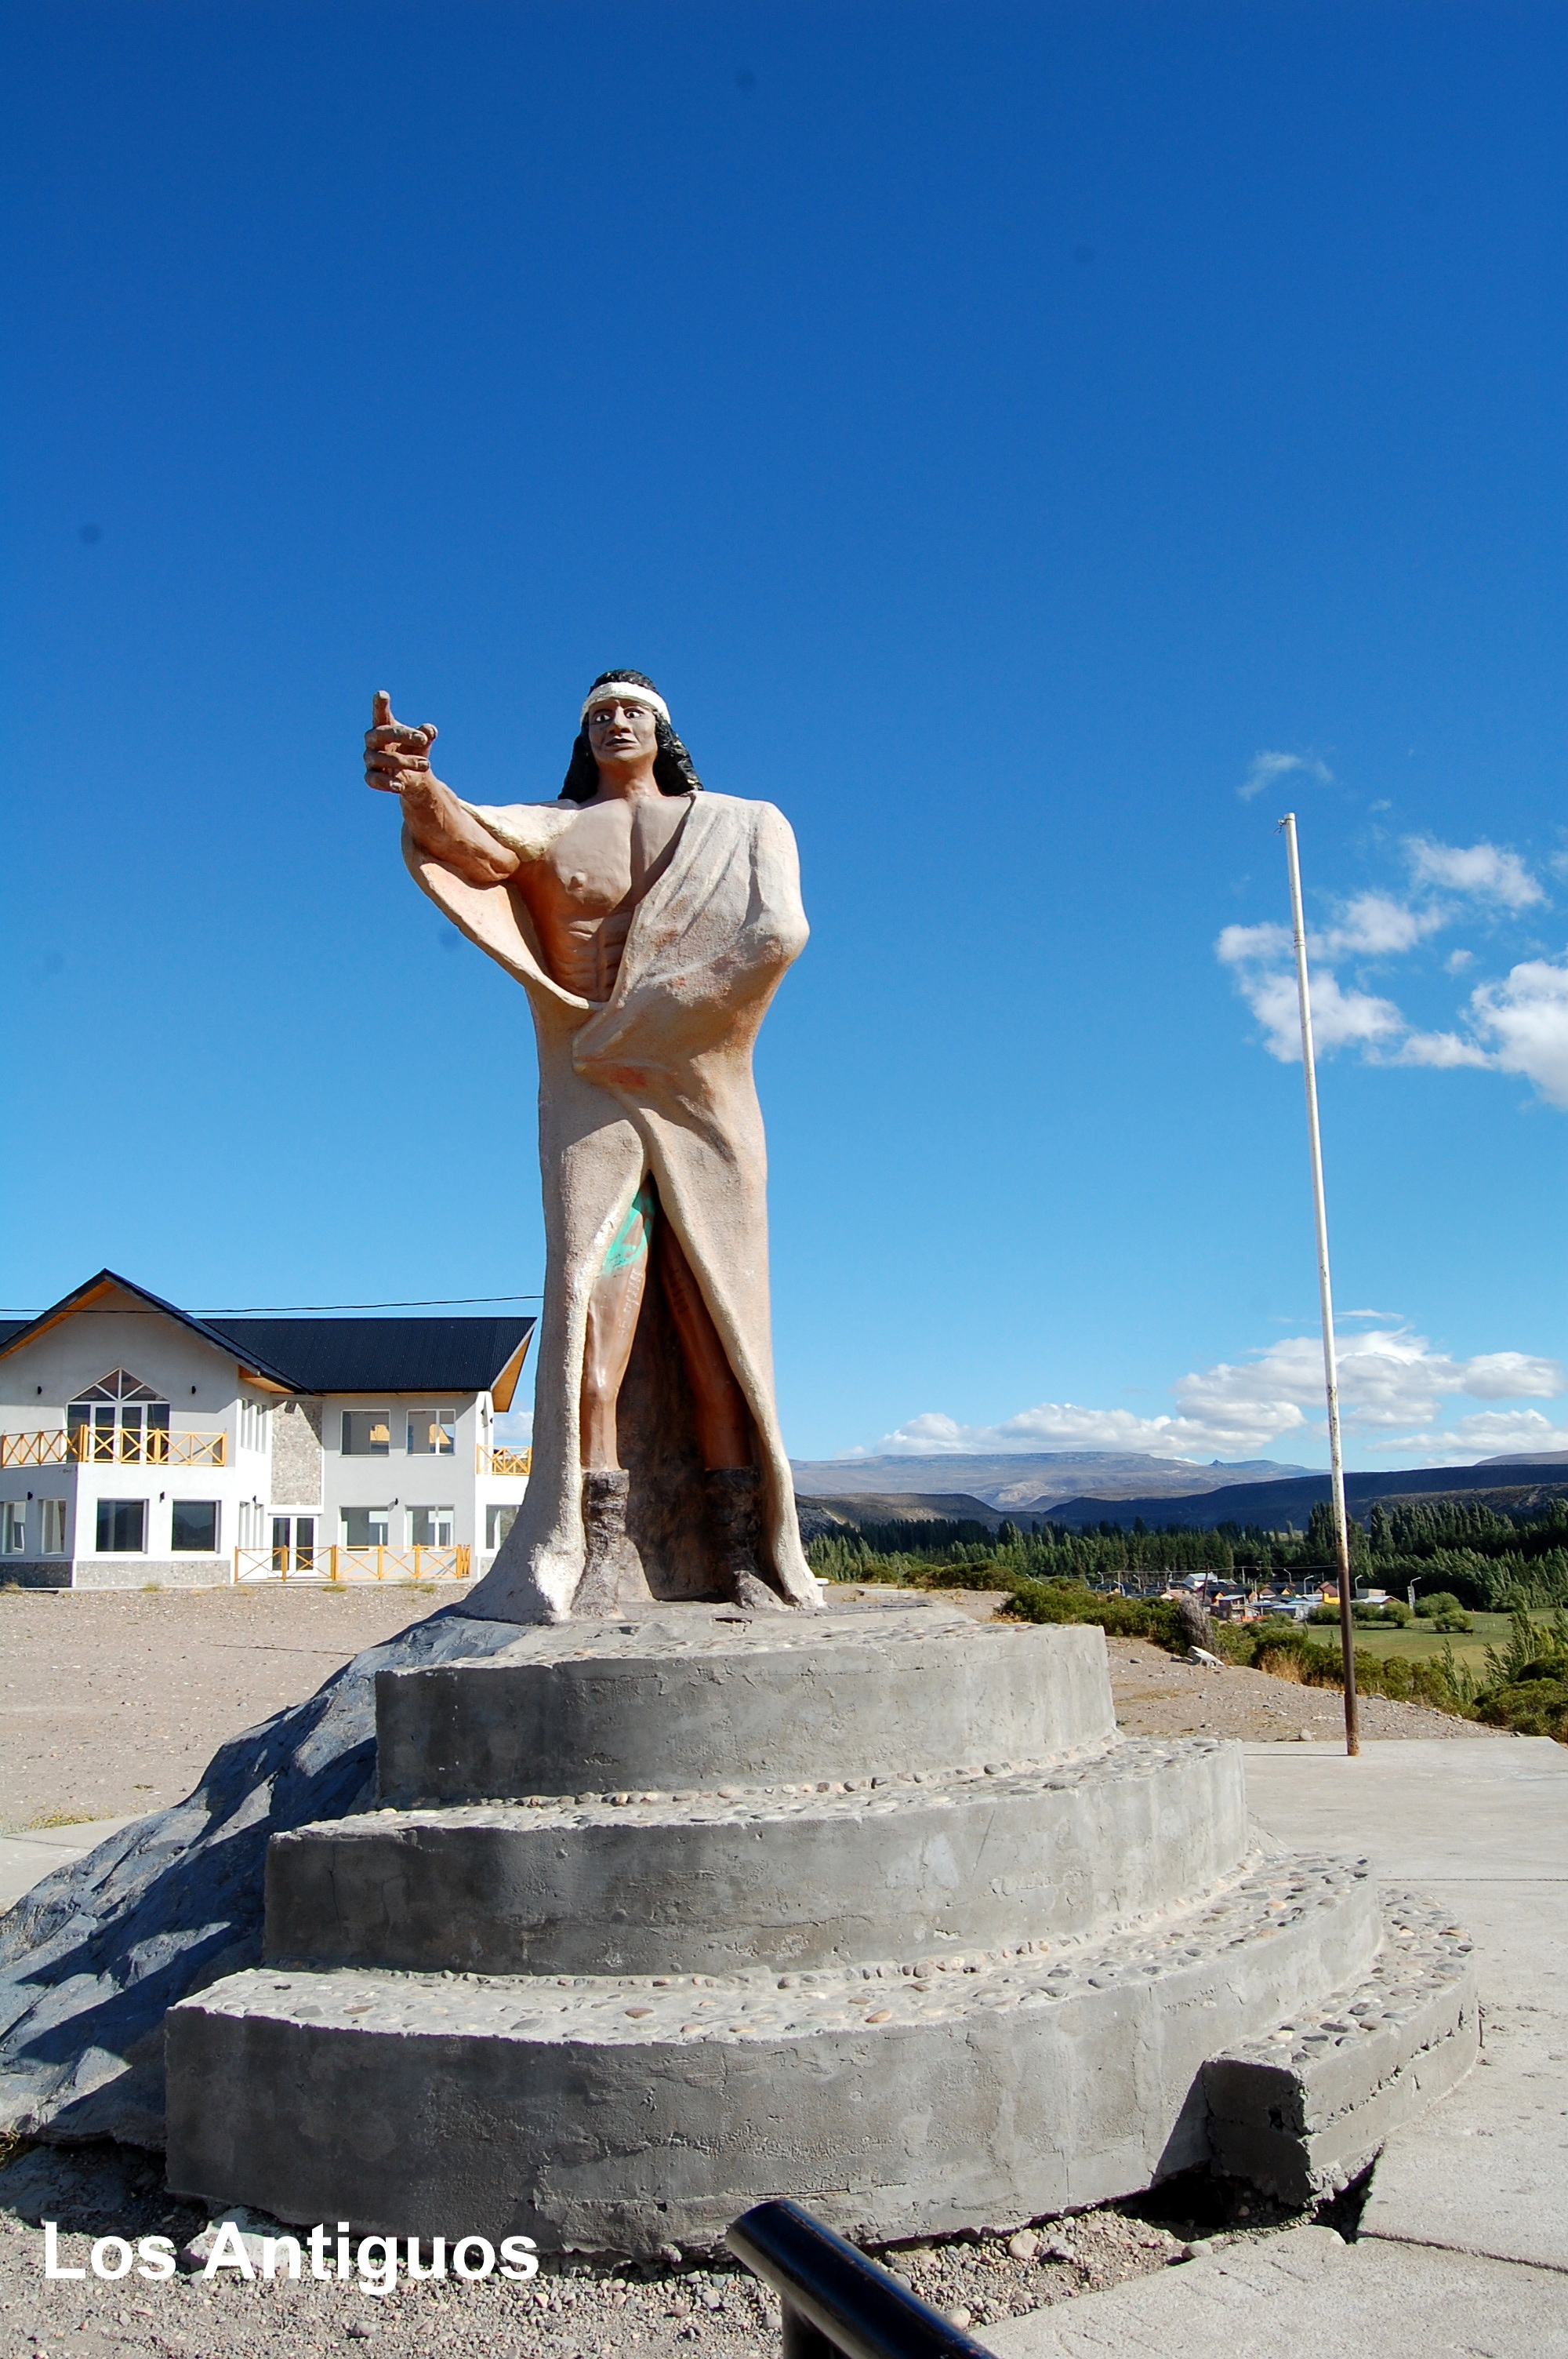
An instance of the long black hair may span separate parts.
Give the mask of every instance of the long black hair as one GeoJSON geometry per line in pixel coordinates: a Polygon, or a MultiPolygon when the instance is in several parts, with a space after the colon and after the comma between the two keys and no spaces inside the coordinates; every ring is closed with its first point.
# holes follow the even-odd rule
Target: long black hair
{"type": "MultiPolygon", "coordinates": [[[[684,745],[663,714],[654,712],[657,748],[654,764],[654,777],[665,796],[678,796],[701,791],[702,785],[684,745]]],[[[599,773],[585,723],[574,742],[571,756],[559,799],[581,802],[590,801],[599,789],[599,773]]],[[[642,688],[659,693],[654,682],[645,675],[632,669],[618,669],[600,674],[591,685],[589,695],[600,689],[623,683],[628,690],[642,688]]]]}

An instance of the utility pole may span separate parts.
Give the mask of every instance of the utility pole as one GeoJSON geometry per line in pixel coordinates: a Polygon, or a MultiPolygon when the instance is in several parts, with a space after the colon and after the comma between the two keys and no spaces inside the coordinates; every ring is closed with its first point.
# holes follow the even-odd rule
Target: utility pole
{"type": "Polygon", "coordinates": [[[1359,1754],[1358,1710],[1355,1678],[1352,1584],[1343,1473],[1336,1346],[1328,1242],[1305,937],[1295,815],[1288,812],[1280,824],[1286,838],[1315,1227],[1330,1460],[1331,1505],[1337,1570],[1343,1669],[1346,1750],[1351,1757],[1359,1754]]]}

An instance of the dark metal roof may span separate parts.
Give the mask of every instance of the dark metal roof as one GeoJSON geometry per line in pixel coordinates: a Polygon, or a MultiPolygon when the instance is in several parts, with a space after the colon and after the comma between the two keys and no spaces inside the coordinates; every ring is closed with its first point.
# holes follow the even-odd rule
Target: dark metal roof
{"type": "Polygon", "coordinates": [[[536,1322],[533,1317],[513,1314],[485,1317],[337,1317],[222,1319],[204,1321],[210,1332],[228,1339],[241,1356],[287,1372],[293,1389],[302,1393],[470,1393],[493,1388],[530,1338],[536,1322]]]}
{"type": "Polygon", "coordinates": [[[506,1411],[536,1320],[532,1316],[384,1318],[351,1317],[199,1319],[106,1268],[33,1320],[0,1321],[0,1355],[32,1335],[118,1291],[164,1314],[221,1350],[232,1352],[244,1368],[284,1392],[422,1394],[492,1392],[498,1408],[506,1411]]]}

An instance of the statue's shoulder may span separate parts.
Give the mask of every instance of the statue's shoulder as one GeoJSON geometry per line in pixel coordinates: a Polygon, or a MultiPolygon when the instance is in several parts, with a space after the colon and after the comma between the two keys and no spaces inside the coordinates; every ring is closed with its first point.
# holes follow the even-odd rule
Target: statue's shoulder
{"type": "Polygon", "coordinates": [[[714,812],[719,823],[735,829],[769,832],[780,830],[789,834],[789,824],[777,806],[766,801],[729,796],[706,789],[697,799],[698,807],[706,807],[714,812]]]}
{"type": "Polygon", "coordinates": [[[497,808],[464,803],[463,808],[502,842],[524,860],[535,860],[545,855],[578,816],[579,808],[576,803],[556,800],[545,803],[522,803],[497,808]]]}

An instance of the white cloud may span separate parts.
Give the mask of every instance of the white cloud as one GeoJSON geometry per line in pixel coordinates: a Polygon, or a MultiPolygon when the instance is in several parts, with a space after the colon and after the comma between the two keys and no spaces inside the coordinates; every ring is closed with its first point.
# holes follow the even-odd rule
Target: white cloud
{"type": "MultiPolygon", "coordinates": [[[[1434,1416],[1444,1396],[1467,1389],[1463,1367],[1445,1354],[1433,1353],[1426,1339],[1405,1330],[1384,1329],[1338,1337],[1338,1370],[1342,1408],[1347,1426],[1357,1431],[1425,1421],[1434,1416]]],[[[1283,1339],[1255,1354],[1248,1365],[1223,1364],[1203,1374],[1184,1378],[1173,1388],[1184,1409],[1213,1419],[1237,1415],[1249,1402],[1266,1418],[1272,1404],[1290,1403],[1321,1408],[1324,1391],[1321,1342],[1315,1334],[1283,1339]]]]}
{"type": "Polygon", "coordinates": [[[914,1418],[871,1446],[871,1453],[921,1454],[1093,1450],[1149,1452],[1165,1456],[1215,1454],[1222,1447],[1206,1428],[1177,1416],[1141,1417],[1126,1409],[1092,1409],[1070,1404],[1043,1403],[992,1426],[967,1426],[944,1414],[930,1412],[914,1418]]]}
{"type": "Polygon", "coordinates": [[[1356,990],[1345,991],[1330,969],[1320,969],[1310,976],[1309,984],[1314,1046],[1328,1049],[1352,1043],[1377,1044],[1391,1038],[1403,1029],[1405,1020],[1393,1002],[1356,990]]]}
{"type": "Polygon", "coordinates": [[[1555,1426],[1539,1411],[1520,1410],[1510,1412],[1479,1412],[1457,1421],[1454,1426],[1433,1431],[1417,1432],[1370,1445],[1374,1450],[1408,1451],[1417,1448],[1436,1458],[1469,1461],[1495,1455],[1537,1451],[1546,1454],[1568,1449],[1568,1427],[1555,1426]]]}
{"type": "Polygon", "coordinates": [[[511,1448],[525,1448],[531,1445],[534,1421],[534,1409],[530,1407],[495,1415],[493,1426],[493,1440],[497,1445],[511,1448]]]}
{"type": "Polygon", "coordinates": [[[1490,1068],[1498,1061],[1476,1042],[1452,1032],[1411,1032],[1389,1061],[1440,1069],[1468,1067],[1490,1068]]]}
{"type": "Polygon", "coordinates": [[[1406,840],[1406,853],[1415,882],[1439,885],[1517,910],[1545,900],[1544,890],[1516,853],[1484,842],[1469,847],[1451,846],[1416,836],[1406,840]]]}
{"type": "MultiPolygon", "coordinates": [[[[1477,984],[1456,1027],[1414,1027],[1393,1000],[1341,982],[1332,962],[1346,958],[1387,958],[1408,953],[1457,914],[1454,903],[1432,900],[1418,907],[1390,895],[1368,891],[1342,904],[1331,923],[1309,934],[1314,1044],[1323,1052],[1352,1048],[1368,1062],[1441,1070],[1489,1070],[1522,1075],[1550,1104],[1568,1110],[1568,959],[1533,958],[1514,965],[1505,978],[1477,984]]],[[[1267,1053],[1287,1063],[1300,1059],[1299,1017],[1292,933],[1278,922],[1225,926],[1214,947],[1260,1027],[1267,1053]]],[[[1461,848],[1415,837],[1406,846],[1414,878],[1516,913],[1545,899],[1543,889],[1516,853],[1487,842],[1461,848]]],[[[1444,962],[1446,973],[1456,974],[1473,962],[1474,952],[1461,948],[1444,962]]]]}
{"type": "Polygon", "coordinates": [[[1395,955],[1415,947],[1423,936],[1447,923],[1447,911],[1435,905],[1419,911],[1385,895],[1368,893],[1356,897],[1344,906],[1338,921],[1320,934],[1309,935],[1309,951],[1317,957],[1395,955]]]}
{"type": "Polygon", "coordinates": [[[1247,778],[1238,790],[1240,799],[1251,800],[1266,788],[1292,774],[1302,774],[1317,783],[1333,784],[1333,774],[1320,759],[1276,751],[1260,751],[1254,757],[1247,778]]]}
{"type": "Polygon", "coordinates": [[[1217,953],[1224,963],[1238,965],[1256,961],[1274,961],[1290,956],[1293,940],[1290,929],[1281,924],[1262,923],[1252,927],[1231,924],[1223,929],[1216,946],[1217,953]]]}
{"type": "Polygon", "coordinates": [[[1560,1397],[1568,1386],[1563,1364],[1555,1360],[1507,1351],[1476,1356],[1463,1364],[1464,1391],[1474,1397],[1505,1399],[1560,1397]]]}
{"type": "MultiPolygon", "coordinates": [[[[1274,936],[1282,937],[1284,952],[1290,950],[1290,937],[1282,927],[1227,927],[1217,946],[1219,957],[1238,970],[1238,985],[1264,1030],[1267,1051],[1282,1062],[1301,1060],[1299,1002],[1294,971],[1268,962],[1281,952],[1274,936]]],[[[1332,970],[1321,966],[1309,974],[1315,1048],[1325,1050],[1353,1043],[1369,1046],[1395,1040],[1407,1028],[1401,1013],[1392,1002],[1357,990],[1344,990],[1332,970]]]]}
{"type": "Polygon", "coordinates": [[[1471,1006],[1476,1026],[1497,1043],[1492,1061],[1503,1070],[1528,1077],[1549,1103],[1568,1110],[1568,963],[1536,959],[1514,966],[1504,982],[1480,984],[1472,995],[1471,1006]]]}
{"type": "MultiPolygon", "coordinates": [[[[964,1425],[945,1414],[927,1411],[871,1445],[875,1453],[931,1454],[1090,1449],[1206,1459],[1247,1458],[1290,1435],[1320,1439],[1314,1421],[1324,1410],[1323,1363],[1320,1339],[1312,1333],[1281,1340],[1248,1356],[1182,1377],[1173,1387],[1178,1412],[1152,1417],[1046,1402],[990,1426],[964,1425]]],[[[1458,1396],[1488,1400],[1556,1397],[1568,1389],[1568,1375],[1558,1361],[1507,1350],[1458,1361],[1407,1329],[1341,1335],[1337,1340],[1340,1394],[1347,1433],[1378,1448],[1490,1449],[1488,1414],[1498,1431],[1555,1431],[1537,1411],[1489,1412],[1447,1429],[1390,1439],[1396,1428],[1430,1427],[1444,1400],[1458,1396]]]]}

